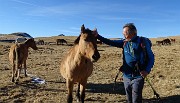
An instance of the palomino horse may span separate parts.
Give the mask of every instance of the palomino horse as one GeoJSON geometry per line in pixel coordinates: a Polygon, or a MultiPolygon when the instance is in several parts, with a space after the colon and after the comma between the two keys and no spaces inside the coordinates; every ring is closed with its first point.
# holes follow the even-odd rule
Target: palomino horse
{"type": "Polygon", "coordinates": [[[36,47],[36,43],[35,43],[34,39],[29,39],[24,42],[22,43],[17,43],[12,45],[10,49],[9,56],[10,63],[12,64],[12,82],[13,82],[17,83],[19,79],[21,68],[22,70],[22,64],[24,64],[24,72],[26,77],[27,77],[26,68],[27,70],[26,66],[26,62],[28,55],[28,48],[30,47],[35,50],[39,49],[36,47]],[[14,79],[16,75],[16,79],[14,81],[14,79]],[[16,65],[15,63],[16,60],[16,65]]]}
{"type": "Polygon", "coordinates": [[[87,82],[88,77],[92,74],[93,68],[93,62],[97,61],[100,57],[100,55],[97,49],[97,43],[96,45],[97,40],[93,34],[93,33],[97,31],[92,31],[88,29],[85,29],[84,25],[82,25],[81,29],[81,33],[79,37],[74,41],[75,45],[70,49],[65,57],[61,63],[60,70],[61,75],[66,79],[66,84],[68,92],[67,101],[68,103],[72,103],[73,98],[72,97],[73,87],[74,83],[78,83],[78,87],[77,94],[78,101],[80,101],[83,103],[84,103],[85,94],[85,90],[87,82]]]}

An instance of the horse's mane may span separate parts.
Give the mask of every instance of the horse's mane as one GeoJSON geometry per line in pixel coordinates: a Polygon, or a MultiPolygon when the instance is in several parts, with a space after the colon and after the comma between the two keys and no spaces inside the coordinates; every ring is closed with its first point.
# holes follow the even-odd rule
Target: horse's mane
{"type": "Polygon", "coordinates": [[[79,43],[80,37],[82,33],[87,33],[88,35],[92,35],[92,31],[91,30],[87,28],[88,29],[86,29],[82,32],[81,33],[74,42],[75,45],[79,43]]]}
{"type": "Polygon", "coordinates": [[[74,42],[74,45],[78,44],[80,39],[80,34],[74,42]]]}
{"type": "Polygon", "coordinates": [[[29,44],[29,42],[31,42],[35,39],[30,38],[32,39],[28,39],[23,43],[25,44],[29,44]]]}

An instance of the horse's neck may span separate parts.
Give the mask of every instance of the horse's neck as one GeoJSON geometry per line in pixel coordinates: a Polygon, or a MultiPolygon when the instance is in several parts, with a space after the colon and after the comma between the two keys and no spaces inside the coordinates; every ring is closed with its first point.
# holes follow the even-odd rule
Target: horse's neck
{"type": "Polygon", "coordinates": [[[80,52],[79,45],[76,45],[73,50],[75,50],[71,52],[74,53],[74,60],[76,61],[80,61],[86,57],[80,52]]]}
{"type": "Polygon", "coordinates": [[[30,43],[30,41],[27,41],[24,43],[27,49],[29,49],[29,47],[33,48],[29,45],[30,43]]]}
{"type": "Polygon", "coordinates": [[[28,45],[24,43],[21,43],[17,45],[20,47],[26,49],[30,48],[29,47],[28,45]]]}

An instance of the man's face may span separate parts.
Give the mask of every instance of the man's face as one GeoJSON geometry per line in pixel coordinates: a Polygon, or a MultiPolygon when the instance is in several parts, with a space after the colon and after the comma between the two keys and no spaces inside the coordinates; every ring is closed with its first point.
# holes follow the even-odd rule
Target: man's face
{"type": "Polygon", "coordinates": [[[123,27],[123,34],[126,40],[127,39],[131,39],[134,35],[135,34],[129,34],[128,30],[129,32],[129,27],[125,27],[124,29],[123,27]]]}

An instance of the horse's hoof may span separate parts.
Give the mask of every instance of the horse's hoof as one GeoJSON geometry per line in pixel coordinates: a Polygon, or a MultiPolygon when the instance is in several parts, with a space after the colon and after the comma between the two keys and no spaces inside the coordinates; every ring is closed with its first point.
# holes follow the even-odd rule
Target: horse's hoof
{"type": "Polygon", "coordinates": [[[15,84],[18,84],[19,80],[18,78],[16,81],[15,79],[15,84]]]}
{"type": "Polygon", "coordinates": [[[77,102],[79,103],[80,101],[80,99],[77,99],[77,102]]]}
{"type": "Polygon", "coordinates": [[[15,84],[18,84],[18,81],[16,81],[15,84]]]}

